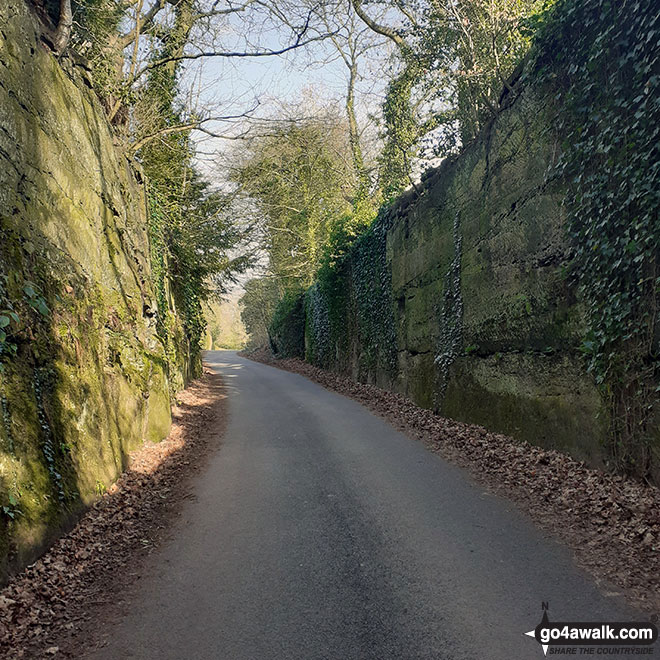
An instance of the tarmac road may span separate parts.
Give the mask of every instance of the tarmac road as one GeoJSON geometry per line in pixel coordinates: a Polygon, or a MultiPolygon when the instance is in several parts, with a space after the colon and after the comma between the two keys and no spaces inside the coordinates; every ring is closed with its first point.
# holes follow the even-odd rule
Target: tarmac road
{"type": "Polygon", "coordinates": [[[507,501],[485,493],[466,474],[397,431],[357,403],[296,375],[238,357],[231,351],[207,352],[207,364],[222,374],[229,391],[229,422],[222,446],[197,479],[194,498],[187,502],[168,542],[154,556],[131,609],[131,615],[108,630],[109,644],[91,657],[98,659],[255,660],[533,660],[544,656],[535,640],[522,634],[541,622],[541,601],[550,602],[550,620],[607,621],[639,619],[616,597],[604,595],[572,562],[570,552],[543,534],[507,501]]]}

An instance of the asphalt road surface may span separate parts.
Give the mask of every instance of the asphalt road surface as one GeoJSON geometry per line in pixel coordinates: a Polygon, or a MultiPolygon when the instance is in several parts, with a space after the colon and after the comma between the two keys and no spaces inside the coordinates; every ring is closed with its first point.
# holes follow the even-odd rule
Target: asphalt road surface
{"type": "Polygon", "coordinates": [[[452,466],[359,405],[300,376],[246,360],[229,351],[208,352],[207,363],[224,376],[229,392],[229,422],[222,446],[210,459],[167,542],[153,557],[127,618],[108,629],[109,644],[93,657],[98,659],[355,660],[533,660],[544,656],[535,640],[522,634],[541,622],[541,601],[550,602],[550,620],[611,621],[635,619],[616,596],[608,595],[573,565],[570,552],[543,534],[507,501],[486,493],[458,468],[452,466]]]}

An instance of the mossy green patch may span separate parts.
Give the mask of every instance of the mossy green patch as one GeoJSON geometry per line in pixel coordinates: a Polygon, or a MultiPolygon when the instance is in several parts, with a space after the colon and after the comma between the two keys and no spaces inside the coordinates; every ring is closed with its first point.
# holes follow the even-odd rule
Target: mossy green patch
{"type": "Polygon", "coordinates": [[[95,96],[79,79],[75,66],[58,61],[39,46],[29,10],[23,1],[10,0],[12,19],[5,21],[6,2],[0,8],[0,49],[4,76],[0,88],[0,310],[12,310],[0,346],[0,581],[11,567],[17,567],[29,559],[83,508],[99,496],[99,483],[107,488],[127,465],[128,454],[145,440],[158,442],[168,434],[170,423],[170,387],[177,387],[199,371],[199,359],[193,362],[173,302],[165,298],[171,343],[165,344],[156,329],[159,323],[148,236],[145,194],[124,157],[117,152],[104,112],[95,96]]]}

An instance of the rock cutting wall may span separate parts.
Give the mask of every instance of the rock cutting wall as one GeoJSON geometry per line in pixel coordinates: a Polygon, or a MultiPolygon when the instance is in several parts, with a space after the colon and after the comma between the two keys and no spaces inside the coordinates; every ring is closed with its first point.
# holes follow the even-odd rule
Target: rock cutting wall
{"type": "Polygon", "coordinates": [[[163,346],[156,333],[156,304],[151,281],[145,190],[139,174],[114,146],[111,131],[85,71],[66,59],[58,60],[39,43],[34,19],[25,0],[6,0],[0,3],[0,327],[0,441],[0,579],[10,567],[27,561],[80,510],[105,490],[125,467],[128,453],[145,439],[158,441],[167,435],[170,424],[169,380],[182,379],[169,371],[163,346]]]}

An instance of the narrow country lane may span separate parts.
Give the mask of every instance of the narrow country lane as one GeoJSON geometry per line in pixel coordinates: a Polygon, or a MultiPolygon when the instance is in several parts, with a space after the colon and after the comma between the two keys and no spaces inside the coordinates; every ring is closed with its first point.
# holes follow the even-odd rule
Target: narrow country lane
{"type": "Polygon", "coordinates": [[[567,621],[629,620],[634,617],[617,598],[606,595],[575,567],[568,551],[540,533],[529,520],[502,499],[485,493],[462,472],[400,433],[353,401],[328,391],[302,377],[238,357],[231,351],[208,352],[208,365],[223,374],[228,389],[230,418],[223,444],[199,476],[194,497],[186,503],[167,543],[150,559],[150,570],[133,589],[135,593],[130,616],[106,629],[107,645],[90,656],[96,659],[357,660],[531,660],[544,657],[536,641],[523,635],[540,621],[542,601],[549,601],[551,618],[567,621]]]}

